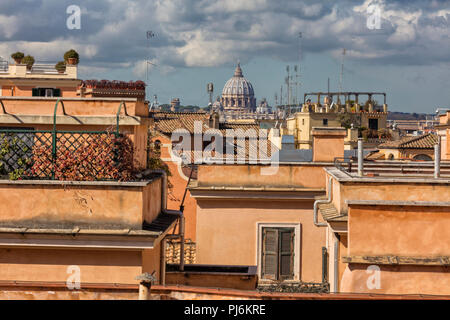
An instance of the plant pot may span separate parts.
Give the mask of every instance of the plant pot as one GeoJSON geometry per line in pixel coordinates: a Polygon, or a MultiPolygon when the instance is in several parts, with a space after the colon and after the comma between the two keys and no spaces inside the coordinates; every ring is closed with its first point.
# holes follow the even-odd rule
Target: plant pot
{"type": "Polygon", "coordinates": [[[23,60],[19,59],[14,59],[16,65],[17,65],[21,64],[21,61],[23,60]]]}
{"type": "Polygon", "coordinates": [[[77,63],[77,59],[75,58],[68,58],[68,64],[72,65],[76,65],[77,63]]]}
{"type": "Polygon", "coordinates": [[[29,72],[32,68],[32,65],[27,65],[26,68],[29,72]]]}
{"type": "Polygon", "coordinates": [[[62,74],[66,71],[64,70],[58,70],[57,69],[58,73],[62,74]]]}

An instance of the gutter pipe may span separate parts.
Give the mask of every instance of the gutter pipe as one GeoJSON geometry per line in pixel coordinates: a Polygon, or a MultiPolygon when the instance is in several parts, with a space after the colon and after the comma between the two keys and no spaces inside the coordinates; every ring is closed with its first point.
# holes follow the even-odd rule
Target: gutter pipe
{"type": "Polygon", "coordinates": [[[332,201],[332,178],[330,175],[328,182],[328,199],[324,200],[316,200],[314,203],[313,209],[314,215],[314,224],[318,227],[324,227],[328,225],[326,222],[323,222],[319,223],[318,220],[318,205],[321,204],[330,204],[332,201]]]}
{"type": "MultiPolygon", "coordinates": [[[[161,212],[164,214],[174,214],[178,216],[179,222],[179,233],[174,235],[167,235],[162,239],[163,243],[164,248],[166,239],[180,238],[180,259],[179,270],[184,272],[184,253],[185,231],[185,218],[182,211],[176,210],[171,210],[167,209],[167,174],[164,170],[160,169],[156,169],[151,172],[161,174],[162,179],[161,194],[161,212]]],[[[165,251],[163,254],[164,266],[161,272],[161,284],[165,286],[165,251]]]]}

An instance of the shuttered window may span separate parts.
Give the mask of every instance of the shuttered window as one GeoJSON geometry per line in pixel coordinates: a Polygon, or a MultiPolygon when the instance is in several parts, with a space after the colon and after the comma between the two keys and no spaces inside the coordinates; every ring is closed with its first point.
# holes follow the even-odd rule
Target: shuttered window
{"type": "Polygon", "coordinates": [[[267,279],[277,280],[292,279],[293,277],[294,253],[294,228],[263,228],[262,247],[262,278],[267,279]]]}
{"type": "Polygon", "coordinates": [[[53,88],[32,88],[32,96],[51,97],[60,97],[61,95],[61,89],[53,88]]]}

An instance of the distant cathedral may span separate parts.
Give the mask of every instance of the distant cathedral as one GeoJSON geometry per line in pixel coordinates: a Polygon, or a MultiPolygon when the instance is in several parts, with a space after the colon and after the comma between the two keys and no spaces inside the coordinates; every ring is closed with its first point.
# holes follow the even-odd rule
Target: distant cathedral
{"type": "Polygon", "coordinates": [[[228,80],[225,85],[223,89],[222,94],[220,101],[224,111],[239,111],[254,112],[256,109],[256,99],[254,96],[254,92],[252,84],[243,76],[242,70],[239,63],[238,63],[233,77],[228,80]]]}

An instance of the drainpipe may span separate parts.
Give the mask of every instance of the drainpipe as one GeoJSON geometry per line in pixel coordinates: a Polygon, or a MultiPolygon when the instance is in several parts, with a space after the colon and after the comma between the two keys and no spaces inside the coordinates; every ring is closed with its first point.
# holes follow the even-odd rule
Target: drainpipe
{"type": "Polygon", "coordinates": [[[326,200],[316,200],[314,203],[313,209],[314,214],[313,218],[314,220],[314,224],[318,227],[323,227],[327,226],[327,223],[325,222],[318,223],[318,205],[321,204],[330,204],[332,200],[332,178],[330,175],[328,182],[328,199],[326,200]]]}
{"type": "Polygon", "coordinates": [[[160,284],[164,286],[165,284],[166,276],[165,272],[166,262],[166,237],[165,237],[161,240],[160,249],[160,257],[161,255],[160,264],[160,284]]]}
{"type": "MultiPolygon", "coordinates": [[[[157,169],[159,170],[154,170],[151,172],[160,173],[162,177],[162,181],[161,204],[161,210],[163,214],[176,214],[179,219],[179,233],[173,237],[180,238],[180,263],[179,267],[180,271],[184,271],[184,249],[185,233],[185,229],[184,216],[182,211],[174,210],[168,210],[167,207],[167,175],[165,171],[161,169],[157,169]]],[[[165,278],[165,266],[162,271],[164,272],[162,279],[166,279],[165,278]]],[[[169,234],[164,239],[172,238],[169,234]]]]}
{"type": "Polygon", "coordinates": [[[434,147],[434,178],[439,178],[440,174],[440,168],[441,148],[440,137],[439,135],[438,142],[434,147]]]}
{"type": "Polygon", "coordinates": [[[339,236],[337,233],[334,242],[334,268],[333,272],[334,276],[333,283],[334,288],[333,293],[337,293],[339,291],[338,288],[338,259],[339,251],[338,253],[339,247],[339,236]]]}
{"type": "Polygon", "coordinates": [[[362,138],[359,138],[358,141],[358,176],[361,177],[363,176],[363,143],[362,138]]]}

